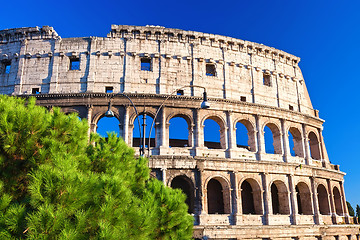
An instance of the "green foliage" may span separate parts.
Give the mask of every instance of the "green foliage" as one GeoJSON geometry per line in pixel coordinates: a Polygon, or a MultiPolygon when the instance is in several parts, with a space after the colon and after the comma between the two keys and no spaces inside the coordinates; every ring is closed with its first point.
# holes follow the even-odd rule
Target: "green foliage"
{"type": "Polygon", "coordinates": [[[347,200],[346,202],[348,210],[350,216],[354,217],[355,215],[355,213],[353,207],[351,205],[347,200]]]}
{"type": "Polygon", "coordinates": [[[149,171],[146,158],[134,159],[134,151],[112,133],[105,139],[94,133],[89,139],[87,133],[88,127],[86,121],[80,121],[76,115],[65,115],[56,107],[50,112],[36,105],[33,97],[27,100],[0,95],[0,239],[191,239],[193,219],[187,212],[184,195],[181,191],[165,187],[159,180],[149,179],[149,171]]]}
{"type": "Polygon", "coordinates": [[[360,206],[358,205],[356,205],[356,217],[358,218],[358,222],[360,222],[360,206]]]}

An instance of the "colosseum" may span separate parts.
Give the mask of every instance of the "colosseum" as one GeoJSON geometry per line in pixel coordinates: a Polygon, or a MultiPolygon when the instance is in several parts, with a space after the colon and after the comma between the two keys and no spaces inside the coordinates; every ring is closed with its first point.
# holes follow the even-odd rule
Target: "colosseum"
{"type": "Polygon", "coordinates": [[[348,214],[344,189],[344,173],[339,170],[339,166],[330,163],[322,135],[323,121],[313,107],[299,65],[300,58],[284,52],[261,44],[218,35],[153,26],[136,26],[112,25],[110,33],[105,37],[61,38],[53,28],[48,26],[0,30],[0,93],[17,96],[36,96],[38,104],[50,109],[55,106],[61,107],[65,113],[77,112],[80,118],[88,119],[89,131],[96,132],[98,122],[111,110],[119,123],[119,135],[139,154],[148,154],[151,174],[169,186],[182,189],[187,196],[189,211],[194,217],[194,239],[308,239],[359,240],[359,227],[348,214]],[[154,137],[135,136],[134,129],[140,116],[153,118],[154,137]],[[186,127],[177,131],[186,132],[187,139],[173,139],[171,131],[175,128],[171,124],[174,117],[186,122],[186,127]],[[207,131],[215,131],[219,136],[219,141],[206,141],[207,131]],[[207,130],[206,123],[212,120],[219,130],[207,130]],[[239,139],[245,140],[241,145],[239,139]]]}

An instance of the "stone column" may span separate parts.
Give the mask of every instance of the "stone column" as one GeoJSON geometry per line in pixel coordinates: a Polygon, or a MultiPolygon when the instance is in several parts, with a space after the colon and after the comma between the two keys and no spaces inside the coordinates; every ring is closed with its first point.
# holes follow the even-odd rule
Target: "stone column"
{"type": "Polygon", "coordinates": [[[22,86],[23,82],[22,77],[23,79],[23,74],[26,62],[26,57],[25,55],[27,51],[27,44],[28,40],[24,39],[21,43],[18,61],[18,69],[15,81],[14,82],[15,86],[14,87],[14,94],[17,95],[22,94],[23,92],[22,86]]]}
{"type": "Polygon", "coordinates": [[[285,121],[284,119],[280,119],[281,121],[281,130],[282,134],[283,148],[283,158],[284,162],[288,162],[288,158],[291,154],[290,155],[289,142],[289,136],[287,131],[286,133],[285,125],[285,121]]]}
{"type": "Polygon", "coordinates": [[[231,211],[233,222],[232,220],[232,225],[236,225],[237,223],[237,217],[236,217],[239,211],[237,210],[239,209],[238,202],[238,195],[237,176],[236,172],[232,171],[230,172],[231,190],[231,203],[232,208],[231,211]]]}
{"type": "Polygon", "coordinates": [[[159,138],[157,147],[159,148],[160,154],[162,154],[168,147],[169,149],[169,124],[166,123],[166,109],[163,107],[159,115],[160,117],[158,129],[159,129],[157,132],[156,137],[158,140],[159,138]]]}
{"type": "Polygon", "coordinates": [[[261,126],[261,125],[260,121],[261,117],[257,115],[255,116],[256,124],[256,135],[257,141],[255,141],[257,144],[257,160],[261,160],[261,155],[265,153],[265,146],[263,130],[261,126]]]}
{"type": "Polygon", "coordinates": [[[197,155],[201,156],[202,154],[202,153],[201,149],[204,148],[204,134],[203,129],[204,127],[201,122],[200,113],[199,115],[200,111],[199,109],[194,109],[193,111],[195,124],[194,133],[194,140],[193,151],[193,155],[197,156],[197,155]]]}
{"type": "Polygon", "coordinates": [[[233,127],[233,115],[231,111],[226,111],[227,122],[228,134],[228,150],[235,149],[237,148],[236,139],[236,128],[233,127]]]}
{"type": "Polygon", "coordinates": [[[327,179],[328,195],[330,206],[330,209],[333,223],[335,224],[337,223],[336,214],[335,204],[334,202],[333,193],[331,187],[330,179],[327,179]]]}
{"type": "Polygon", "coordinates": [[[294,182],[294,176],[295,175],[292,174],[288,175],[289,186],[290,194],[290,199],[291,209],[290,213],[292,217],[292,224],[294,225],[298,224],[297,220],[298,210],[297,199],[297,195],[294,182]]]}
{"type": "Polygon", "coordinates": [[[303,142],[305,157],[305,161],[306,165],[310,165],[311,158],[309,142],[308,138],[306,134],[306,131],[305,124],[302,124],[303,138],[303,142]]]}
{"type": "Polygon", "coordinates": [[[90,105],[85,106],[87,107],[87,114],[88,128],[89,126],[88,133],[89,138],[92,131],[93,133],[92,124],[92,115],[93,107],[94,106],[90,105]]]}
{"type": "Polygon", "coordinates": [[[167,171],[166,167],[162,168],[161,167],[162,176],[162,180],[164,185],[167,186],[166,181],[167,183],[167,176],[166,171],[167,171]]]}
{"type": "Polygon", "coordinates": [[[129,130],[130,132],[129,126],[130,122],[129,124],[129,106],[125,106],[124,108],[123,125],[123,138],[126,144],[130,146],[131,142],[128,140],[130,140],[129,137],[129,130]]]}
{"type": "Polygon", "coordinates": [[[270,203],[270,198],[271,198],[269,190],[268,181],[268,173],[262,173],[262,180],[263,196],[264,202],[263,200],[264,208],[264,216],[263,214],[264,220],[264,225],[269,225],[269,215],[273,214],[272,213],[272,206],[270,203]]]}
{"type": "Polygon", "coordinates": [[[315,185],[315,181],[314,177],[310,177],[311,185],[313,196],[313,207],[315,224],[320,224],[320,215],[318,201],[318,195],[317,190],[315,185]]]}

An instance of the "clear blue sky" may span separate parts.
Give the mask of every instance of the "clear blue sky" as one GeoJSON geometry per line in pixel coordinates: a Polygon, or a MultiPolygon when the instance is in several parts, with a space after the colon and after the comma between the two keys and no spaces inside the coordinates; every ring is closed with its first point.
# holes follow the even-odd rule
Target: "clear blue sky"
{"type": "Polygon", "coordinates": [[[180,1],[157,1],[153,0],[121,1],[66,0],[58,1],[2,1],[0,8],[0,29],[20,27],[49,25],[54,27],[61,37],[105,36],[110,30],[110,24],[145,25],[155,25],[224,35],[260,43],[286,51],[301,58],[300,66],[311,97],[314,108],[320,110],[320,117],[326,120],[323,134],[331,162],[340,165],[340,169],[347,173],[345,180],[346,199],[353,204],[360,204],[359,178],[360,166],[359,158],[360,140],[360,127],[358,123],[359,112],[358,107],[360,95],[359,90],[360,81],[359,64],[360,49],[358,45],[360,41],[360,1],[307,0],[299,1],[254,0],[242,1],[215,1],[211,0],[203,1],[186,0],[180,1]]]}

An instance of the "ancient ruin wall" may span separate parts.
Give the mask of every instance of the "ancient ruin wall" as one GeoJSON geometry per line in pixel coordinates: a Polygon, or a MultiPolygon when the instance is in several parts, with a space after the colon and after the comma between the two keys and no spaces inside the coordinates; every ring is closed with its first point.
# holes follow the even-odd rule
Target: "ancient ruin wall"
{"type": "MultiPolygon", "coordinates": [[[[343,182],[344,173],[339,170],[339,166],[331,164],[328,158],[322,134],[322,121],[313,108],[298,64],[299,58],[279,50],[255,43],[217,35],[151,26],[146,27],[113,25],[107,37],[61,38],[52,27],[11,29],[0,31],[0,93],[21,96],[33,95],[38,99],[38,103],[49,108],[60,106],[65,113],[77,112],[80,117],[88,120],[90,131],[96,132],[98,121],[104,116],[110,97],[117,93],[126,93],[133,101],[139,112],[153,117],[165,99],[169,97],[156,119],[154,145],[150,149],[149,165],[152,169],[152,176],[162,180],[167,186],[182,187],[186,186],[190,209],[195,219],[195,238],[207,237],[211,239],[297,238],[316,239],[327,238],[338,239],[359,237],[359,230],[348,215],[343,182]],[[170,121],[175,117],[182,117],[187,123],[188,138],[184,146],[171,146],[169,135],[170,121]],[[220,145],[213,148],[204,139],[204,121],[211,118],[220,126],[220,145]],[[236,144],[238,122],[247,128],[248,145],[244,148],[236,144]],[[273,135],[274,153],[266,153],[264,131],[266,126],[270,128],[273,135]],[[209,109],[200,109],[203,87],[206,88],[211,106],[209,109]],[[188,86],[172,96],[168,96],[182,86],[188,86]],[[295,154],[290,153],[292,140],[295,154]],[[289,139],[290,132],[294,140],[289,139]]],[[[119,96],[112,99],[114,113],[119,122],[120,136],[131,146],[136,146],[133,132],[136,115],[128,100],[119,96]]]]}

